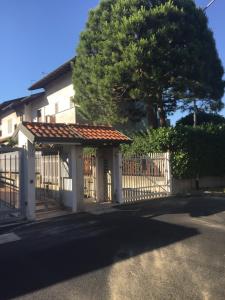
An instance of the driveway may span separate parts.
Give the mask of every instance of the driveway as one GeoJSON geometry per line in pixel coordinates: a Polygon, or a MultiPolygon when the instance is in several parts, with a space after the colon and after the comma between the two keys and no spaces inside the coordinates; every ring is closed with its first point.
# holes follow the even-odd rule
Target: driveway
{"type": "Polygon", "coordinates": [[[45,299],[62,300],[77,299],[81,300],[98,299],[113,299],[117,300],[136,299],[211,299],[216,300],[225,299],[225,197],[206,197],[174,198],[160,200],[152,200],[148,203],[132,205],[121,207],[116,211],[101,215],[83,214],[66,216],[39,223],[24,225],[10,230],[20,239],[14,242],[0,244],[0,299],[45,299]]]}

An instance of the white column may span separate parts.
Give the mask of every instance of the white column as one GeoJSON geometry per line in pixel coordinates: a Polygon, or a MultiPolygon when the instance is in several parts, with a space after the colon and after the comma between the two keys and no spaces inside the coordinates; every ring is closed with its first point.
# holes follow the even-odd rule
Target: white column
{"type": "Polygon", "coordinates": [[[104,194],[105,187],[104,185],[106,184],[104,178],[104,161],[103,150],[101,149],[97,149],[96,152],[96,197],[98,202],[103,202],[105,201],[104,196],[105,198],[105,192],[104,194]]]}
{"type": "Polygon", "coordinates": [[[70,151],[70,163],[72,182],[72,211],[75,212],[82,211],[84,207],[84,193],[83,172],[83,147],[81,146],[71,146],[70,151]]]}
{"type": "Polygon", "coordinates": [[[112,159],[113,157],[112,164],[112,196],[113,202],[122,203],[123,203],[122,192],[122,156],[119,150],[119,148],[115,147],[113,148],[112,149],[112,159]]]}
{"type": "Polygon", "coordinates": [[[25,210],[26,218],[29,220],[35,220],[36,216],[35,212],[36,208],[35,189],[35,148],[33,144],[29,141],[23,133],[19,132],[18,139],[18,143],[19,147],[23,147],[24,149],[21,160],[22,160],[21,165],[22,163],[21,170],[22,170],[21,175],[21,195],[23,202],[25,205],[25,210]]]}
{"type": "Polygon", "coordinates": [[[173,181],[171,167],[171,159],[170,152],[167,152],[166,155],[166,159],[167,175],[166,173],[167,179],[167,190],[170,195],[174,194],[173,193],[173,181]]]}

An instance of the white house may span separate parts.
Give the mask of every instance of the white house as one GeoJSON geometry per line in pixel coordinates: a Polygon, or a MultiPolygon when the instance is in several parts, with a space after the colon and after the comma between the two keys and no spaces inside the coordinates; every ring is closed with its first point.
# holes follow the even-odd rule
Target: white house
{"type": "Polygon", "coordinates": [[[75,94],[72,82],[72,67],[71,65],[74,59],[67,62],[31,86],[29,90],[36,93],[29,96],[23,97],[17,99],[6,101],[0,104],[0,143],[6,142],[13,134],[18,125],[23,121],[53,123],[76,123],[76,107],[72,101],[75,94]]]}
{"type": "Polygon", "coordinates": [[[121,163],[119,149],[120,143],[129,143],[130,139],[110,126],[97,126],[81,124],[77,117],[76,106],[73,101],[75,93],[72,81],[72,63],[76,59],[72,59],[44,77],[29,88],[33,95],[3,102],[0,106],[0,118],[1,130],[0,143],[6,143],[11,138],[18,143],[18,158],[11,154],[12,148],[8,154],[9,160],[6,156],[7,147],[0,147],[1,162],[0,158],[0,169],[3,175],[1,182],[5,188],[1,195],[8,204],[16,203],[14,194],[19,192],[17,208],[26,210],[27,219],[35,219],[37,211],[44,206],[47,211],[50,205],[62,206],[77,212],[82,209],[84,203],[85,177],[89,176],[92,183],[87,183],[88,189],[93,189],[93,193],[100,202],[108,200],[117,202],[121,202],[121,163]],[[83,168],[85,159],[83,152],[84,147],[91,147],[97,150],[93,165],[86,159],[86,164],[92,173],[86,176],[83,168]],[[12,164],[13,159],[17,162],[14,166],[20,169],[13,173],[12,164]],[[6,200],[9,195],[10,201],[6,200]]]}

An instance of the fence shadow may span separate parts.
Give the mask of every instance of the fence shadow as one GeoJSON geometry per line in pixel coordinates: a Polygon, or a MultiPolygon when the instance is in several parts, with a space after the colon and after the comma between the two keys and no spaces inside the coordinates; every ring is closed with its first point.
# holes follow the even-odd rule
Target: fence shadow
{"type": "Polygon", "coordinates": [[[225,211],[225,197],[198,196],[188,197],[180,197],[170,197],[154,199],[150,199],[149,201],[142,201],[134,203],[118,206],[121,211],[134,210],[138,211],[139,216],[140,215],[149,213],[154,217],[166,214],[181,214],[186,213],[193,217],[199,217],[212,215],[220,212],[225,211]]]}

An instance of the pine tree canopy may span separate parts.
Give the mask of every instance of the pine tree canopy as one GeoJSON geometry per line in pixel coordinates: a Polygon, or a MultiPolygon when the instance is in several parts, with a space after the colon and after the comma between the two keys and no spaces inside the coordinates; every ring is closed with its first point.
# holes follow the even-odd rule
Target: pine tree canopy
{"type": "Polygon", "coordinates": [[[91,10],[85,30],[81,33],[73,75],[74,88],[76,92],[75,101],[79,103],[81,109],[88,118],[96,123],[121,124],[131,118],[138,120],[146,116],[149,123],[152,127],[156,127],[156,114],[159,114],[161,126],[165,125],[166,116],[181,107],[183,108],[190,105],[193,99],[204,101],[209,106],[220,107],[225,85],[223,78],[224,71],[218,55],[213,35],[208,26],[208,20],[202,9],[197,8],[193,0],[102,0],[95,10],[91,10]]]}
{"type": "MultiPolygon", "coordinates": [[[[196,125],[212,124],[216,125],[225,124],[225,119],[222,115],[210,113],[202,112],[204,111],[199,111],[197,114],[197,123],[196,125]]],[[[193,124],[194,122],[193,113],[191,113],[184,117],[183,117],[179,120],[176,123],[177,127],[179,125],[186,125],[191,126],[195,125],[193,124]]]]}

